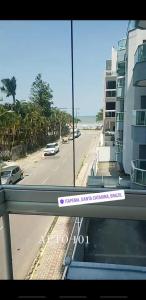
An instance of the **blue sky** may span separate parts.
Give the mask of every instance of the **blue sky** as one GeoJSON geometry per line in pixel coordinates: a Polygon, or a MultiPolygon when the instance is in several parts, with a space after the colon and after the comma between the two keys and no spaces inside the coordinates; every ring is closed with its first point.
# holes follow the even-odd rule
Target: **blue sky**
{"type": "MultiPolygon", "coordinates": [[[[41,72],[43,80],[49,83],[53,92],[54,106],[61,107],[71,108],[71,64],[70,41],[70,21],[0,21],[0,80],[4,78],[10,78],[15,75],[17,82],[16,99],[23,100],[28,100],[30,95],[30,88],[37,74],[41,72]]],[[[74,74],[75,96],[75,107],[79,108],[78,114],[83,115],[95,115],[98,110],[102,107],[103,103],[104,73],[105,69],[105,60],[111,58],[111,50],[112,46],[117,47],[117,42],[126,36],[128,21],[124,20],[110,20],[106,21],[74,21],[73,27],[74,31],[74,74]]],[[[6,100],[11,102],[11,97],[6,100]]]]}

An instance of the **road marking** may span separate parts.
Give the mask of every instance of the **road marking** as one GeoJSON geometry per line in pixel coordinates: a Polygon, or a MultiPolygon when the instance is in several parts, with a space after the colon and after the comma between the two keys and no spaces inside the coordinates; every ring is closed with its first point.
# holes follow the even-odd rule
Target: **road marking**
{"type": "Polygon", "coordinates": [[[0,229],[1,231],[3,228],[3,226],[1,226],[0,229]]]}
{"type": "MultiPolygon", "coordinates": [[[[47,182],[50,176],[50,174],[48,177],[41,182],[41,184],[43,184],[47,182]]],[[[59,167],[57,164],[57,167],[52,169],[53,171],[57,171],[59,167]]]]}

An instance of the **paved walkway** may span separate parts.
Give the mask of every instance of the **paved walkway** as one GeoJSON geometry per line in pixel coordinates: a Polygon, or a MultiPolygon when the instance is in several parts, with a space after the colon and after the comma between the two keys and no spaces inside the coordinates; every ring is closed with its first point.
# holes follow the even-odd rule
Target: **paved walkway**
{"type": "MultiPolygon", "coordinates": [[[[49,230],[46,236],[42,242],[38,255],[32,265],[30,272],[27,274],[26,279],[61,279],[63,274],[64,268],[63,262],[68,243],[72,229],[74,224],[75,218],[65,217],[55,217],[52,226],[49,230]]],[[[91,166],[95,158],[96,150],[97,145],[98,147],[98,142],[99,138],[97,134],[97,137],[93,141],[90,148],[89,152],[85,158],[83,166],[81,169],[76,181],[76,186],[86,186],[87,177],[90,173],[91,166]]]]}

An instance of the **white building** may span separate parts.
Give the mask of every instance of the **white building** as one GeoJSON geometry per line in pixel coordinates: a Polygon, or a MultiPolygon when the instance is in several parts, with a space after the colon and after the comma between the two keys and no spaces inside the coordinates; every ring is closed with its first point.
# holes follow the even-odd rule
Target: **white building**
{"type": "Polygon", "coordinates": [[[111,60],[106,60],[106,70],[105,75],[104,94],[104,102],[103,117],[104,125],[103,129],[104,135],[104,143],[109,146],[114,144],[114,141],[113,136],[111,136],[110,137],[109,132],[114,132],[115,130],[115,115],[116,95],[116,68],[117,56],[117,52],[115,48],[113,46],[112,49],[112,55],[111,60]]]}
{"type": "MultiPolygon", "coordinates": [[[[144,181],[144,177],[146,173],[141,170],[146,169],[146,165],[144,160],[146,160],[146,21],[130,21],[128,28],[126,44],[126,50],[125,65],[126,69],[125,76],[125,84],[124,107],[124,117],[123,140],[123,165],[125,173],[132,175],[131,179],[134,182],[143,185],[144,181]],[[139,167],[139,170],[135,169],[139,167]],[[132,169],[132,174],[131,173],[131,167],[132,169]]],[[[146,183],[146,177],[145,178],[145,185],[146,183]]]]}

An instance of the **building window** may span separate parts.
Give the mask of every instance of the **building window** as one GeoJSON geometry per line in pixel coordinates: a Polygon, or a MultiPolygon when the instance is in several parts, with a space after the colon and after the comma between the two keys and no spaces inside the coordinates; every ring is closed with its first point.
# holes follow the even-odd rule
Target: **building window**
{"type": "Polygon", "coordinates": [[[116,113],[116,121],[118,122],[123,121],[124,117],[124,112],[118,112],[120,113],[116,113]]]}
{"type": "Polygon", "coordinates": [[[124,86],[125,84],[125,77],[121,77],[123,78],[118,78],[117,81],[117,87],[119,88],[124,86]]]}
{"type": "Polygon", "coordinates": [[[115,110],[115,102],[106,102],[106,110],[115,110]]]}
{"type": "Polygon", "coordinates": [[[146,109],[146,96],[141,96],[141,109],[146,109]]]}
{"type": "Polygon", "coordinates": [[[115,117],[115,112],[113,112],[109,111],[111,112],[106,112],[105,115],[107,117],[115,117]]]}
{"type": "Polygon", "coordinates": [[[106,81],[106,89],[116,89],[116,81],[106,81]]]}
{"type": "Polygon", "coordinates": [[[139,145],[139,159],[146,159],[146,145],[139,145]]]}
{"type": "Polygon", "coordinates": [[[106,91],[106,97],[116,97],[116,91],[106,91]]]}

